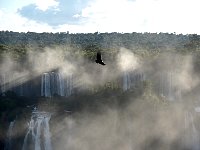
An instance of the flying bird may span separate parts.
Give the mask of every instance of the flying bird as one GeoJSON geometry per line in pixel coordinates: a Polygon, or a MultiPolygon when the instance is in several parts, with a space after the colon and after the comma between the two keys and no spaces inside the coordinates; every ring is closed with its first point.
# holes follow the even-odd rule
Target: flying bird
{"type": "Polygon", "coordinates": [[[103,65],[107,65],[102,61],[101,57],[101,53],[99,52],[97,52],[97,56],[95,62],[100,64],[103,65]]]}

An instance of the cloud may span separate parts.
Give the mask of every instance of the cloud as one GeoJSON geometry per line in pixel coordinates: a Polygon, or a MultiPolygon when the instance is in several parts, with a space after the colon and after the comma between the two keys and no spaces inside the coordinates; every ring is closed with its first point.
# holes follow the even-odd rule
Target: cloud
{"type": "Polygon", "coordinates": [[[58,6],[59,4],[60,3],[55,0],[41,0],[43,1],[39,0],[36,0],[36,3],[35,3],[38,9],[42,10],[43,11],[49,10],[48,9],[53,7],[54,8],[56,9],[58,6]]]}
{"type": "Polygon", "coordinates": [[[53,0],[49,0],[50,4],[46,1],[36,1],[36,3],[28,5],[18,10],[19,14],[23,15],[22,16],[35,21],[40,22],[46,23],[52,26],[56,26],[66,24],[77,24],[79,23],[81,18],[79,17],[73,17],[78,15],[86,4],[87,4],[87,0],[81,1],[76,0],[72,1],[61,0],[57,1],[53,0]]]}
{"type": "Polygon", "coordinates": [[[81,32],[90,32],[92,27],[93,29],[94,27],[95,26],[91,27],[86,25],[74,25],[66,24],[55,26],[51,26],[48,24],[43,22],[39,22],[29,19],[25,17],[22,17],[19,13],[15,12],[10,12],[5,10],[1,10],[0,8],[0,30],[4,30],[19,32],[28,32],[28,31],[41,33],[44,32],[54,32],[52,33],[59,32],[64,32],[68,31],[76,33],[76,32],[80,33],[81,32]]]}
{"type": "MultiPolygon", "coordinates": [[[[189,34],[195,33],[200,34],[199,28],[200,24],[200,20],[196,18],[198,18],[198,14],[200,14],[200,9],[198,9],[199,4],[199,0],[167,0],[169,1],[161,0],[92,0],[82,0],[84,1],[77,0],[71,1],[61,0],[57,1],[53,0],[39,1],[32,2],[27,5],[22,7],[18,7],[18,11],[13,12],[12,15],[19,19],[16,24],[16,28],[10,28],[10,26],[13,26],[13,21],[6,18],[4,17],[4,24],[0,22],[0,29],[5,30],[22,31],[18,29],[26,30],[37,32],[42,32],[41,29],[45,29],[43,32],[59,32],[68,31],[76,33],[83,32],[97,32],[95,31],[104,32],[166,32],[173,33],[173,32],[186,34],[191,33],[189,34]],[[21,20],[26,20],[20,25],[21,20]],[[31,26],[25,28],[23,26],[31,26]],[[48,28],[46,30],[44,26],[48,28]]],[[[3,16],[11,16],[11,14],[5,14],[4,10],[3,16]]],[[[0,16],[2,15],[1,11],[0,16]]],[[[0,19],[2,21],[2,17],[0,19]]]]}
{"type": "Polygon", "coordinates": [[[35,32],[52,32],[54,29],[52,27],[45,23],[39,23],[33,20],[30,20],[24,17],[23,17],[16,12],[15,13],[6,11],[4,10],[0,10],[0,30],[5,30],[21,32],[26,32],[30,31],[35,32]]]}
{"type": "Polygon", "coordinates": [[[196,0],[192,0],[192,2],[188,0],[178,0],[174,1],[170,0],[169,1],[161,0],[139,0],[135,1],[123,0],[108,0],[110,1],[102,0],[96,0],[95,2],[91,3],[91,5],[82,10],[82,16],[88,19],[87,21],[91,23],[98,28],[99,31],[108,32],[118,31],[119,32],[131,32],[135,31],[140,32],[166,32],[189,33],[195,33],[199,32],[198,27],[200,25],[200,21],[196,19],[198,18],[200,11],[197,7],[200,1],[196,0]]]}

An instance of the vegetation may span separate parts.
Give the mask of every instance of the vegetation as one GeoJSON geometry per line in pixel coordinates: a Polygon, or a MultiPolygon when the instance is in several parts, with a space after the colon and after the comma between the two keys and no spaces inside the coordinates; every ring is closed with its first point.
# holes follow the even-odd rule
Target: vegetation
{"type": "Polygon", "coordinates": [[[180,53],[190,52],[191,53],[200,51],[200,35],[193,34],[191,35],[186,35],[178,34],[180,35],[165,33],[134,33],[136,32],[130,33],[99,33],[97,32],[93,34],[92,33],[84,34],[71,34],[63,32],[59,33],[35,33],[31,32],[23,33],[4,31],[0,31],[0,56],[6,52],[12,53],[15,59],[23,57],[30,48],[33,48],[37,50],[41,50],[46,46],[50,47],[58,45],[63,45],[72,47],[79,50],[83,50],[83,51],[88,58],[92,59],[94,56],[93,52],[100,50],[106,53],[113,53],[121,47],[125,48],[130,49],[139,54],[145,56],[143,55],[155,54],[161,52],[165,52],[169,51],[174,52],[182,52],[180,53]]]}

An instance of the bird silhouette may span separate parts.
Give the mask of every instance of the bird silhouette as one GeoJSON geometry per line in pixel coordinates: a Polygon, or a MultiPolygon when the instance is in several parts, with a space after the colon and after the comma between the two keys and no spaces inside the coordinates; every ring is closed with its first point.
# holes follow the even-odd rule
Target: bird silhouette
{"type": "Polygon", "coordinates": [[[103,65],[107,65],[102,61],[101,56],[101,52],[97,52],[97,56],[95,62],[100,64],[103,65]]]}

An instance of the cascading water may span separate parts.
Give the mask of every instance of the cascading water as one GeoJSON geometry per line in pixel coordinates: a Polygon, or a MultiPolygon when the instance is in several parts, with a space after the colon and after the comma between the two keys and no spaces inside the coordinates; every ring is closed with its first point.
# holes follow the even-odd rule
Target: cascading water
{"type": "Polygon", "coordinates": [[[7,133],[6,142],[4,150],[12,150],[12,143],[13,129],[15,122],[15,120],[11,122],[10,123],[7,133]]]}
{"type": "Polygon", "coordinates": [[[41,96],[50,97],[51,97],[50,86],[50,77],[49,73],[45,73],[42,75],[41,86],[41,96]]]}
{"type": "Polygon", "coordinates": [[[44,149],[47,150],[51,150],[52,149],[51,144],[51,136],[49,127],[49,123],[50,117],[45,117],[44,120],[44,141],[45,139],[44,144],[44,149]]]}
{"type": "Polygon", "coordinates": [[[73,78],[72,74],[68,76],[66,80],[66,96],[70,96],[72,94],[73,84],[73,78]]]}
{"type": "Polygon", "coordinates": [[[21,96],[38,96],[51,97],[56,95],[59,96],[70,96],[73,92],[73,78],[72,74],[64,76],[63,73],[57,72],[48,72],[42,74],[40,80],[39,78],[33,79],[29,81],[25,82],[22,81],[22,79],[16,80],[15,81],[12,75],[2,74],[0,76],[0,94],[4,95],[7,91],[10,91],[15,93],[16,95],[21,96]]]}
{"type": "Polygon", "coordinates": [[[64,96],[64,80],[61,74],[57,73],[56,75],[57,79],[56,78],[57,84],[57,94],[61,96],[64,96]]]}
{"type": "Polygon", "coordinates": [[[184,143],[185,143],[187,147],[186,147],[187,149],[189,145],[189,149],[194,150],[198,150],[200,149],[200,145],[199,140],[200,140],[199,133],[195,126],[194,121],[194,117],[192,113],[190,112],[186,112],[185,115],[185,139],[184,143]]]}
{"type": "Polygon", "coordinates": [[[128,91],[126,90],[130,89],[130,77],[128,72],[124,72],[123,75],[123,91],[128,91]]]}
{"type": "Polygon", "coordinates": [[[51,135],[49,127],[49,121],[51,117],[51,114],[46,112],[38,112],[36,111],[32,113],[31,120],[28,125],[28,130],[25,136],[23,145],[22,150],[52,150],[51,141],[51,135]]]}
{"type": "Polygon", "coordinates": [[[123,91],[126,91],[130,89],[131,88],[135,87],[140,84],[142,84],[142,82],[140,82],[145,80],[145,77],[143,73],[140,73],[132,71],[133,72],[123,72],[123,78],[122,87],[123,91]]]}
{"type": "Polygon", "coordinates": [[[42,75],[41,82],[41,96],[47,97],[51,97],[56,95],[63,96],[70,96],[72,94],[73,84],[72,75],[68,75],[65,79],[64,76],[60,73],[55,72],[51,72],[49,73],[45,73],[42,75]]]}
{"type": "Polygon", "coordinates": [[[177,86],[177,82],[176,77],[177,75],[175,71],[170,71],[166,72],[161,72],[159,76],[159,80],[158,91],[159,95],[163,95],[162,96],[167,98],[167,99],[172,101],[175,100],[180,100],[181,98],[181,91],[177,86]]]}

